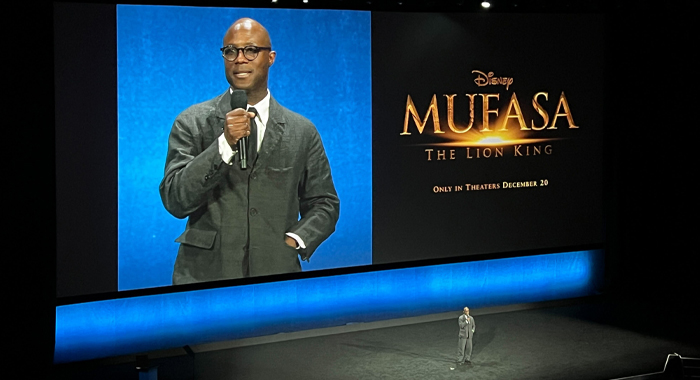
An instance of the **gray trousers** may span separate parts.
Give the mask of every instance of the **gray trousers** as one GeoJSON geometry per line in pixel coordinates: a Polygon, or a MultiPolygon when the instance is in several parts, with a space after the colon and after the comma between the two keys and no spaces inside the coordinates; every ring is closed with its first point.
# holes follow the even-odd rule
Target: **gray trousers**
{"type": "Polygon", "coordinates": [[[458,347],[457,362],[459,363],[471,360],[472,348],[472,336],[468,337],[468,338],[460,336],[458,342],[458,347]]]}

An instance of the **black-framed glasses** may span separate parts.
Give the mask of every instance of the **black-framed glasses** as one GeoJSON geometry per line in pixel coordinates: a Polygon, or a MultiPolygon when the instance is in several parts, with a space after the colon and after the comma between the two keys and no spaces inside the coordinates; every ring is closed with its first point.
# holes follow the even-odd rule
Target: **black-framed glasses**
{"type": "Polygon", "coordinates": [[[240,50],[242,51],[245,58],[251,61],[256,59],[258,55],[261,50],[266,50],[270,51],[272,47],[247,46],[239,48],[232,45],[228,45],[221,48],[223,58],[230,62],[235,61],[238,56],[240,50]]]}

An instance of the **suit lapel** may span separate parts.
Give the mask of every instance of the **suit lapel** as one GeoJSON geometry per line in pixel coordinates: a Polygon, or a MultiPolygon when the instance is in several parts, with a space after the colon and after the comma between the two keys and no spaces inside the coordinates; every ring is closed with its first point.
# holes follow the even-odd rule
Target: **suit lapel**
{"type": "Polygon", "coordinates": [[[215,106],[215,111],[212,116],[209,117],[208,123],[210,127],[211,139],[206,142],[210,143],[217,139],[221,134],[225,125],[225,117],[226,113],[230,111],[230,103],[231,95],[229,90],[227,88],[226,92],[219,96],[215,106]]]}
{"type": "Polygon", "coordinates": [[[285,131],[286,121],[282,107],[277,103],[275,99],[271,97],[270,100],[269,117],[261,146],[259,150],[256,158],[252,165],[254,168],[259,165],[263,165],[269,157],[277,148],[285,131]]]}
{"type": "MultiPolygon", "coordinates": [[[[250,164],[254,168],[258,165],[262,165],[277,148],[281,140],[285,130],[286,120],[283,107],[272,97],[270,99],[269,117],[262,143],[254,162],[250,164]]],[[[230,111],[230,100],[231,96],[229,88],[219,98],[215,113],[217,121],[212,124],[212,129],[216,136],[221,133],[225,118],[226,113],[230,111]]]]}
{"type": "Polygon", "coordinates": [[[227,89],[223,94],[219,96],[219,99],[216,106],[216,116],[218,119],[225,120],[225,116],[231,109],[230,101],[231,99],[230,89],[227,89]]]}

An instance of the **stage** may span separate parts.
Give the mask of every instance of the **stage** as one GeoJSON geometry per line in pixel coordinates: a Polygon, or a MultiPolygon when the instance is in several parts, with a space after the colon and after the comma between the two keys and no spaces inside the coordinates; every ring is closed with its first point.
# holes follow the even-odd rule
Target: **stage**
{"type": "MultiPolygon", "coordinates": [[[[653,305],[638,301],[611,300],[601,296],[590,298],[477,310],[471,310],[477,324],[471,365],[455,366],[459,310],[450,313],[278,335],[148,353],[150,367],[157,367],[157,379],[241,379],[466,379],[614,379],[663,371],[668,354],[677,353],[685,357],[700,357],[700,348],[697,331],[689,331],[690,317],[686,314],[664,309],[664,304],[653,305]]],[[[58,379],[139,379],[134,356],[55,366],[58,379]]]]}

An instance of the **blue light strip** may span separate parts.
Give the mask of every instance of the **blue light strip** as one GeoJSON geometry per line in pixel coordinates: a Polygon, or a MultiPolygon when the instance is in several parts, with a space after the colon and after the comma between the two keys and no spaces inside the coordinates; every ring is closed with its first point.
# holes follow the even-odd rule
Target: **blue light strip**
{"type": "Polygon", "coordinates": [[[603,250],[594,250],[440,265],[364,273],[148,296],[60,306],[56,310],[56,338],[54,361],[58,363],[85,360],[199,344],[341,325],[352,322],[366,322],[423,315],[461,309],[465,304],[474,309],[490,306],[546,301],[593,295],[600,291],[603,275],[603,250]]]}

